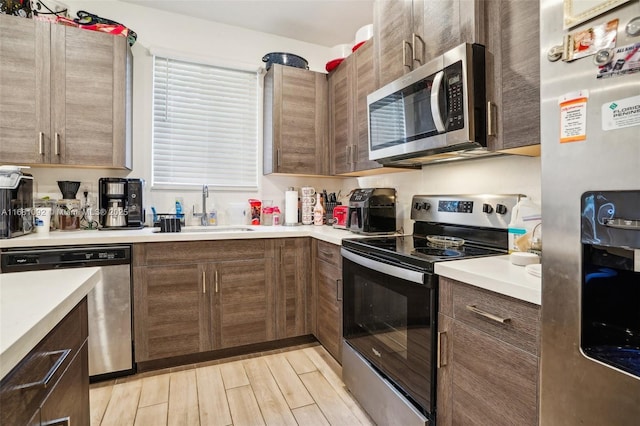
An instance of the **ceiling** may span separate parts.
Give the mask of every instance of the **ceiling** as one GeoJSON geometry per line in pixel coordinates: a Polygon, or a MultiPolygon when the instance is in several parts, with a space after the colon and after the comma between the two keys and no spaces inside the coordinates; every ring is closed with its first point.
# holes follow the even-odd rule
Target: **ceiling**
{"type": "Polygon", "coordinates": [[[356,32],[360,27],[372,23],[373,0],[175,0],[171,1],[157,0],[121,0],[123,1],[149,7],[156,9],[231,25],[329,47],[344,43],[353,43],[356,32]]]}

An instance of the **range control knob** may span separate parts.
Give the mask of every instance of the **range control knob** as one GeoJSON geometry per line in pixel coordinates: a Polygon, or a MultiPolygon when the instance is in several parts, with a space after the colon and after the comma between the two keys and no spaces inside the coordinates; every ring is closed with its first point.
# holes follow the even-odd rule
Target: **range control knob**
{"type": "Polygon", "coordinates": [[[486,203],[484,203],[482,207],[482,211],[485,213],[489,214],[493,212],[493,208],[490,204],[486,203]]]}
{"type": "Polygon", "coordinates": [[[503,215],[507,213],[507,208],[505,205],[501,204],[497,204],[496,207],[496,213],[503,215]]]}

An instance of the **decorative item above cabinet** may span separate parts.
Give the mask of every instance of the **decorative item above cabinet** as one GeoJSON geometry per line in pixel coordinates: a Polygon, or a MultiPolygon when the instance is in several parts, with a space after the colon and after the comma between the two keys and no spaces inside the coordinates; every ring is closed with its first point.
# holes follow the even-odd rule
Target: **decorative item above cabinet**
{"type": "Polygon", "coordinates": [[[3,112],[0,122],[0,156],[4,162],[16,164],[82,166],[131,169],[131,116],[132,54],[125,37],[0,14],[0,36],[3,42],[0,46],[0,85],[3,95],[0,99],[0,108],[3,112]]]}
{"type": "Polygon", "coordinates": [[[273,64],[266,74],[264,82],[264,150],[263,155],[265,175],[275,173],[303,175],[329,175],[328,120],[327,99],[328,95],[326,74],[288,66],[273,64]]]}

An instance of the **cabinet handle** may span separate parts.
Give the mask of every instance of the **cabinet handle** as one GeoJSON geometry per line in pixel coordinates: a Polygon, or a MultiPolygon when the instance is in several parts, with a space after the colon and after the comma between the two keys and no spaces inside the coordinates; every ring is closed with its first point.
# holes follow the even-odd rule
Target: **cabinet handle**
{"type": "Polygon", "coordinates": [[[44,134],[43,132],[39,132],[38,138],[39,148],[39,155],[44,155],[44,134]]]}
{"type": "Polygon", "coordinates": [[[281,166],[281,150],[278,148],[276,151],[276,166],[279,167],[281,166]]]}
{"type": "Polygon", "coordinates": [[[23,390],[34,389],[46,389],[48,385],[52,378],[60,367],[64,362],[66,358],[71,351],[71,349],[66,349],[64,350],[52,351],[39,354],[39,356],[43,357],[48,356],[59,356],[55,362],[45,375],[44,378],[38,381],[20,385],[14,388],[15,389],[23,390]]]}
{"type": "Polygon", "coordinates": [[[442,348],[445,347],[446,349],[446,345],[443,344],[442,341],[443,336],[447,337],[446,336],[446,332],[438,332],[437,335],[438,335],[437,344],[437,368],[441,368],[447,365],[446,358],[447,357],[442,357],[442,348]]]}
{"type": "Polygon", "coordinates": [[[65,418],[60,418],[42,423],[40,424],[43,426],[69,426],[71,425],[71,421],[70,417],[63,417],[65,418]]]}
{"type": "Polygon", "coordinates": [[[206,294],[206,271],[203,270],[202,273],[202,290],[203,294],[206,294]]]}
{"type": "Polygon", "coordinates": [[[56,156],[59,156],[60,154],[60,134],[56,132],[55,134],[54,143],[54,152],[56,156]]]}
{"type": "Polygon", "coordinates": [[[342,301],[343,299],[340,290],[342,282],[342,279],[337,279],[336,282],[336,301],[342,301]]]}
{"type": "Polygon", "coordinates": [[[326,251],[320,250],[320,253],[325,256],[329,258],[333,258],[333,252],[329,251],[326,251]]]}
{"type": "Polygon", "coordinates": [[[218,293],[219,291],[219,275],[217,269],[215,272],[215,293],[218,293]]]}
{"type": "Polygon", "coordinates": [[[347,164],[351,164],[351,145],[347,145],[345,148],[346,152],[345,155],[347,164]]]}
{"type": "Polygon", "coordinates": [[[497,105],[489,100],[487,106],[487,136],[497,136],[496,129],[497,126],[495,122],[497,117],[497,114],[494,115],[494,109],[497,109],[497,105]]]}
{"type": "Polygon", "coordinates": [[[413,53],[413,49],[412,44],[405,40],[402,40],[403,61],[403,66],[407,67],[412,70],[412,63],[407,64],[406,52],[407,52],[406,46],[409,46],[409,48],[413,53]]]}
{"type": "Polygon", "coordinates": [[[412,59],[422,65],[423,64],[423,60],[418,58],[416,55],[416,45],[417,45],[416,41],[419,40],[421,44],[423,49],[423,53],[422,58],[424,57],[424,49],[425,45],[424,41],[420,36],[413,32],[412,37],[413,37],[412,42],[412,59]]]}
{"type": "Polygon", "coordinates": [[[476,314],[484,317],[491,320],[502,324],[507,323],[511,321],[511,318],[503,318],[480,309],[475,305],[466,305],[466,309],[476,314]]]}
{"type": "Polygon", "coordinates": [[[355,164],[357,163],[358,153],[358,146],[356,145],[352,145],[352,163],[355,164]]]}

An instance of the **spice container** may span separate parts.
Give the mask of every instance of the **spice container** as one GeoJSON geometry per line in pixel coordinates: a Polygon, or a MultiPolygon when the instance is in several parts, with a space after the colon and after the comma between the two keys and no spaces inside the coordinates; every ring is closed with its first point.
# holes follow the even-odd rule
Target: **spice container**
{"type": "Polygon", "coordinates": [[[273,212],[274,208],[272,207],[264,207],[262,211],[262,224],[266,226],[270,226],[273,225],[273,212]]]}
{"type": "Polygon", "coordinates": [[[273,225],[276,226],[281,225],[281,213],[278,207],[277,206],[273,208],[273,225]]]}

